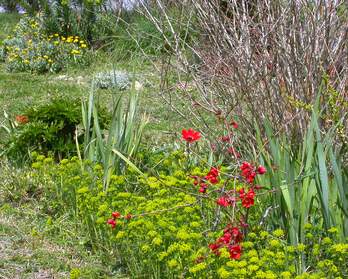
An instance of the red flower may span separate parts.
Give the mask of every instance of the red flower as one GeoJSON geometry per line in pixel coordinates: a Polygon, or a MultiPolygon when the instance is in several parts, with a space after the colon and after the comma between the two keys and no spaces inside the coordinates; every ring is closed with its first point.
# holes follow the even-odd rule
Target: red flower
{"type": "Polygon", "coordinates": [[[219,175],[219,171],[218,168],[214,167],[211,167],[210,172],[209,170],[208,177],[209,175],[212,176],[218,176],[219,175]]]}
{"type": "Polygon", "coordinates": [[[182,132],[182,138],[186,141],[190,143],[191,143],[200,139],[201,136],[199,132],[195,131],[191,128],[187,130],[183,129],[182,132]]]}
{"type": "Polygon", "coordinates": [[[230,258],[233,259],[239,259],[241,257],[241,253],[242,251],[241,246],[237,244],[238,245],[231,245],[229,246],[230,258]]]}
{"type": "Polygon", "coordinates": [[[220,243],[228,244],[230,243],[232,238],[232,234],[229,232],[225,232],[223,236],[219,238],[217,242],[220,243]]]}
{"type": "Polygon", "coordinates": [[[252,184],[254,181],[256,174],[255,170],[254,172],[254,168],[250,163],[246,162],[243,162],[240,168],[242,172],[241,175],[245,178],[248,183],[252,184]]]}
{"type": "Polygon", "coordinates": [[[255,191],[254,193],[253,189],[250,189],[247,194],[247,197],[250,198],[254,198],[255,196],[255,191]]]}
{"type": "Polygon", "coordinates": [[[247,162],[243,162],[240,168],[242,171],[246,170],[247,169],[251,169],[252,167],[252,165],[251,164],[247,162]]]}
{"type": "Polygon", "coordinates": [[[129,212],[125,217],[126,220],[130,220],[132,217],[132,216],[129,212]]]}
{"type": "Polygon", "coordinates": [[[111,225],[111,227],[113,230],[116,226],[116,221],[113,219],[108,219],[107,224],[111,225]]]}
{"type": "Polygon", "coordinates": [[[218,182],[219,170],[216,168],[214,167],[213,166],[205,177],[205,179],[209,181],[212,184],[217,184],[218,182]]]}
{"type": "Polygon", "coordinates": [[[226,207],[230,205],[229,201],[225,198],[227,197],[221,197],[217,200],[217,204],[221,206],[226,207]]]}
{"type": "Polygon", "coordinates": [[[230,136],[222,136],[221,139],[222,142],[229,142],[230,140],[230,136]]]}
{"type": "Polygon", "coordinates": [[[224,234],[228,234],[227,233],[231,235],[231,240],[235,241],[234,242],[234,243],[238,243],[242,241],[243,237],[243,235],[241,231],[240,231],[238,227],[233,227],[230,225],[228,225],[224,230],[224,234]]]}
{"type": "Polygon", "coordinates": [[[197,176],[192,178],[194,178],[194,181],[193,183],[196,187],[199,183],[199,180],[197,176]]]}
{"type": "Polygon", "coordinates": [[[199,192],[202,193],[206,193],[207,188],[207,184],[203,183],[201,183],[200,186],[199,192]]]}
{"type": "Polygon", "coordinates": [[[266,172],[266,168],[265,167],[260,165],[257,169],[257,173],[261,175],[265,174],[266,172]]]}
{"type": "Polygon", "coordinates": [[[237,129],[238,127],[238,123],[232,120],[230,124],[234,127],[233,128],[237,129]]]}
{"type": "Polygon", "coordinates": [[[217,177],[213,176],[206,177],[207,181],[208,179],[210,183],[213,184],[217,184],[218,182],[218,181],[217,177]]]}
{"type": "Polygon", "coordinates": [[[227,247],[230,253],[231,260],[232,259],[239,259],[241,255],[242,249],[241,251],[241,247],[238,243],[242,242],[243,236],[243,235],[241,231],[240,231],[238,227],[234,227],[230,224],[224,229],[223,234],[224,235],[217,239],[216,243],[209,244],[209,248],[213,251],[212,252],[218,256],[220,255],[220,253],[219,249],[222,247],[227,247]]]}
{"type": "Polygon", "coordinates": [[[252,171],[252,172],[249,173],[246,177],[247,182],[251,184],[253,183],[256,176],[256,173],[252,171]]]}
{"type": "Polygon", "coordinates": [[[29,118],[27,116],[23,115],[17,115],[15,118],[16,122],[18,122],[20,124],[25,124],[29,122],[29,118]]]}
{"type": "Polygon", "coordinates": [[[246,193],[245,194],[244,189],[241,189],[239,193],[240,198],[242,201],[242,206],[245,208],[249,208],[254,205],[254,201],[255,193],[252,188],[246,193]]]}
{"type": "Polygon", "coordinates": [[[211,244],[209,244],[209,248],[211,249],[214,254],[219,255],[220,255],[220,253],[218,249],[220,248],[220,245],[215,243],[211,244]]]}
{"type": "Polygon", "coordinates": [[[112,217],[115,219],[119,218],[121,215],[119,212],[112,212],[112,217]]]}

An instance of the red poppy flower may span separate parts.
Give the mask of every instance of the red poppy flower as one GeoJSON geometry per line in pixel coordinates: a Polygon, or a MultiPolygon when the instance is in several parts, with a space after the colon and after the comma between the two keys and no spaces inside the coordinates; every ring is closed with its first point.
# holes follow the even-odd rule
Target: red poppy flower
{"type": "Polygon", "coordinates": [[[247,182],[251,184],[253,183],[256,176],[256,173],[254,172],[250,172],[246,177],[247,182]]]}
{"type": "Polygon", "coordinates": [[[217,184],[219,181],[216,176],[206,176],[205,178],[212,184],[217,184]]]}
{"type": "Polygon", "coordinates": [[[231,245],[229,246],[230,258],[233,259],[240,259],[242,250],[240,245],[231,245]]]}
{"type": "Polygon", "coordinates": [[[224,235],[229,234],[230,236],[230,240],[233,240],[234,243],[238,243],[242,241],[243,237],[243,235],[241,231],[240,231],[238,227],[233,227],[229,224],[224,230],[224,235]]]}
{"type": "Polygon", "coordinates": [[[191,128],[187,130],[183,129],[182,132],[182,138],[186,141],[190,143],[194,142],[200,139],[201,135],[200,133],[196,131],[191,128]]]}

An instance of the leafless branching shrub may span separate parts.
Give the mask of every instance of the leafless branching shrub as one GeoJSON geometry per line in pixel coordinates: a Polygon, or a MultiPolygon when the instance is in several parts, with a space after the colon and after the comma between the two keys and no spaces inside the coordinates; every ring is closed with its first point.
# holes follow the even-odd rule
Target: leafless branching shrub
{"type": "Polygon", "coordinates": [[[177,84],[162,81],[161,91],[162,96],[180,115],[185,116],[196,125],[205,125],[207,129],[216,129],[209,126],[203,110],[210,111],[221,117],[237,117],[246,131],[254,131],[254,122],[261,124],[267,117],[276,129],[284,131],[290,136],[302,137],[308,123],[312,106],[320,93],[322,109],[330,116],[330,107],[326,105],[329,100],[340,109],[335,117],[340,118],[347,112],[348,90],[347,71],[348,63],[348,17],[346,1],[264,0],[199,0],[171,2],[160,0],[152,1],[152,7],[160,12],[160,17],[155,15],[150,5],[143,5],[144,11],[161,33],[172,51],[172,55],[163,60],[161,70],[163,81],[167,73],[175,70],[177,84]],[[187,42],[182,34],[183,30],[189,33],[192,21],[200,34],[194,42],[187,42]],[[173,3],[176,3],[177,17],[171,17],[169,9],[173,9],[173,3]],[[334,100],[331,92],[336,92],[334,100]],[[194,86],[194,90],[187,89],[194,86]]]}

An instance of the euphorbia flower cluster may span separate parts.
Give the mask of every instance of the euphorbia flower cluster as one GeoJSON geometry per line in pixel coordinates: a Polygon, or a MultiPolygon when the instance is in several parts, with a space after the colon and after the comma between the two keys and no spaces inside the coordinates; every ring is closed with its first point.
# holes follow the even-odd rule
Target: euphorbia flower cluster
{"type": "Polygon", "coordinates": [[[233,259],[239,259],[241,255],[242,249],[240,243],[243,238],[243,233],[238,229],[240,228],[229,225],[224,229],[223,234],[224,235],[217,239],[215,243],[209,244],[209,248],[211,249],[213,253],[219,256],[220,254],[219,248],[220,249],[226,247],[228,250],[230,254],[230,258],[233,259]]]}
{"type": "Polygon", "coordinates": [[[216,184],[220,181],[218,180],[219,172],[218,168],[214,167],[211,167],[210,171],[208,172],[206,176],[202,177],[196,176],[191,177],[194,178],[194,182],[192,183],[196,186],[197,185],[201,186],[200,187],[198,192],[205,193],[208,187],[208,182],[212,184],[216,184]]]}

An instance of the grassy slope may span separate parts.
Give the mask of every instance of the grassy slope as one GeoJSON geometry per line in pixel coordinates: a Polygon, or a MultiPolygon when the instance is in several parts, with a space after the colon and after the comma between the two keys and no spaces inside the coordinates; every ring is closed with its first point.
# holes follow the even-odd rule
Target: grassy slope
{"type": "MultiPolygon", "coordinates": [[[[41,216],[38,210],[39,206],[33,201],[23,205],[10,205],[0,198],[0,278],[68,278],[72,269],[76,268],[82,271],[82,278],[125,278],[114,274],[100,263],[95,257],[88,253],[81,243],[79,236],[69,235],[69,228],[72,224],[61,223],[56,226],[47,226],[47,216],[41,216]]],[[[12,117],[23,112],[25,108],[48,100],[51,95],[60,94],[81,97],[88,96],[89,88],[89,83],[78,84],[74,81],[57,80],[57,77],[63,75],[74,77],[82,76],[84,81],[96,72],[106,70],[112,67],[151,76],[156,80],[156,76],[151,75],[151,66],[146,64],[139,56],[128,61],[124,60],[117,52],[106,54],[101,52],[96,54],[91,66],[83,69],[70,69],[66,72],[54,75],[36,75],[28,73],[9,73],[5,71],[4,64],[0,64],[0,107],[12,117]]],[[[147,135],[147,142],[162,141],[161,135],[163,131],[175,131],[176,115],[170,112],[161,102],[153,86],[140,91],[141,111],[149,115],[151,121],[147,135]],[[154,134],[159,136],[153,138],[154,134]]],[[[19,15],[11,14],[0,14],[0,43],[10,32],[19,19],[19,15]]],[[[103,102],[107,105],[115,92],[100,89],[99,93],[103,102]]],[[[4,115],[0,111],[0,126],[4,121],[4,115]]],[[[0,183],[0,197],[2,188],[0,183]]]]}
{"type": "Polygon", "coordinates": [[[101,264],[99,259],[88,252],[81,243],[82,243],[78,236],[71,235],[68,227],[74,224],[62,224],[59,219],[57,224],[52,224],[34,208],[33,204],[23,205],[20,207],[14,208],[5,203],[0,209],[0,278],[39,278],[43,279],[54,278],[69,278],[71,273],[75,271],[79,272],[81,278],[125,278],[114,274],[111,276],[111,271],[101,264]]]}

